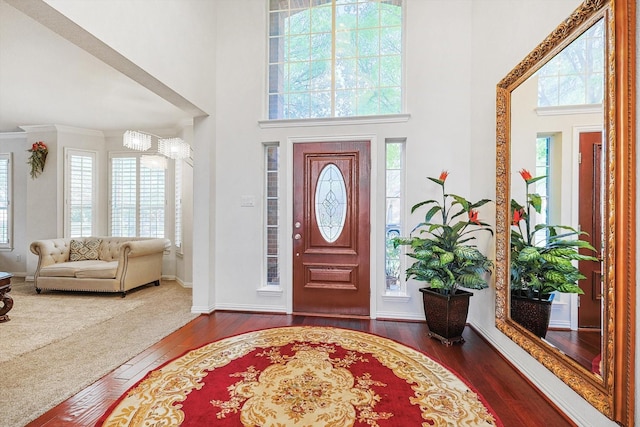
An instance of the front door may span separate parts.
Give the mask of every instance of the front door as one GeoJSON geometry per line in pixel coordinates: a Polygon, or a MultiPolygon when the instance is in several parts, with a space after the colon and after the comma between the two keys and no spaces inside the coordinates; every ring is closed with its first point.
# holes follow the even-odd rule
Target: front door
{"type": "Polygon", "coordinates": [[[293,205],[293,313],[331,316],[369,316],[370,296],[370,141],[365,141],[338,142],[294,143],[293,205]]]}
{"type": "MultiPolygon", "coordinates": [[[[601,181],[602,173],[602,132],[586,132],[580,134],[579,195],[579,218],[580,230],[589,234],[580,236],[582,240],[587,240],[597,251],[596,255],[590,251],[581,251],[582,254],[600,257],[601,253],[602,211],[602,201],[601,197],[602,191],[601,181]]],[[[580,297],[580,304],[578,312],[578,327],[583,328],[600,328],[601,322],[602,282],[601,261],[579,261],[579,270],[586,278],[578,282],[584,293],[580,297]]]]}

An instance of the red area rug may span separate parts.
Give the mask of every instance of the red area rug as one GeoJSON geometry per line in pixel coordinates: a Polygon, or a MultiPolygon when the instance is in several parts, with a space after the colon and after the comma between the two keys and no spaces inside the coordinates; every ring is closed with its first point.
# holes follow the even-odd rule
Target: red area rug
{"type": "Polygon", "coordinates": [[[367,333],[330,327],[284,327],[256,331],[220,340],[191,351],[151,372],[116,402],[101,419],[98,425],[111,426],[332,426],[337,427],[350,426],[394,427],[401,426],[503,426],[492,410],[470,386],[445,367],[418,351],[386,338],[367,333]]]}

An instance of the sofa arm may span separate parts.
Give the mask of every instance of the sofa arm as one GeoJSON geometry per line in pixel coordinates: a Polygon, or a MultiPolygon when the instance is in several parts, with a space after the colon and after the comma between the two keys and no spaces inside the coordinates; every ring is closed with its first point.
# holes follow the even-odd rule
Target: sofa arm
{"type": "Polygon", "coordinates": [[[164,239],[156,238],[158,239],[140,240],[134,240],[123,243],[121,247],[121,253],[126,255],[129,258],[147,255],[160,252],[170,248],[170,242],[168,239],[164,239]]]}
{"type": "Polygon", "coordinates": [[[38,268],[54,264],[68,261],[69,255],[69,241],[66,239],[48,239],[44,240],[38,240],[31,243],[30,247],[30,251],[39,257],[38,268]]]}

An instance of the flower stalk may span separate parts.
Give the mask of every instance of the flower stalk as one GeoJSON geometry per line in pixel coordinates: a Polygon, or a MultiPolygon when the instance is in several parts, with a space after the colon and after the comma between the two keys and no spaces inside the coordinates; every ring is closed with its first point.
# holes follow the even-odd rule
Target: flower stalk
{"type": "Polygon", "coordinates": [[[482,222],[479,218],[478,208],[491,201],[486,199],[473,203],[461,196],[445,192],[445,183],[449,173],[444,170],[438,178],[428,177],[428,179],[441,187],[442,200],[425,200],[414,205],[411,210],[412,214],[424,206],[429,208],[424,218],[412,231],[409,237],[399,237],[393,240],[394,246],[405,245],[410,247],[411,251],[407,255],[416,261],[406,271],[407,280],[411,278],[429,283],[431,288],[439,290],[443,293],[454,293],[458,286],[475,289],[487,288],[486,274],[490,272],[494,264],[471,243],[475,238],[473,232],[484,231],[493,232],[489,224],[482,222]],[[434,218],[441,218],[440,222],[434,221],[434,218]]]}

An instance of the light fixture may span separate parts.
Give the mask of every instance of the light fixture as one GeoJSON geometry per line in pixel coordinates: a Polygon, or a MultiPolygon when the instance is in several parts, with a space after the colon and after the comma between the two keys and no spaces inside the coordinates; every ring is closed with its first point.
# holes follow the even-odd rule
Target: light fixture
{"type": "Polygon", "coordinates": [[[151,135],[147,134],[137,131],[127,130],[123,136],[123,146],[131,149],[140,151],[144,151],[148,150],[151,146],[151,135]]]}
{"type": "Polygon", "coordinates": [[[191,148],[189,144],[184,141],[180,138],[168,138],[164,139],[158,139],[158,152],[163,155],[169,158],[176,159],[182,159],[190,157],[190,152],[191,148]]]}
{"type": "Polygon", "coordinates": [[[149,169],[167,169],[167,158],[157,155],[143,155],[140,159],[141,165],[149,169]]]}

